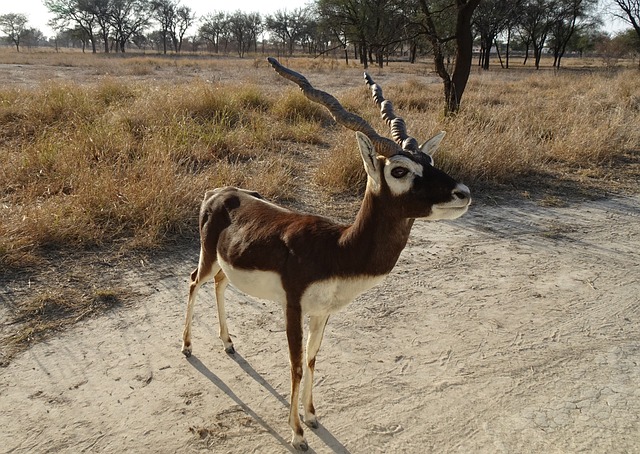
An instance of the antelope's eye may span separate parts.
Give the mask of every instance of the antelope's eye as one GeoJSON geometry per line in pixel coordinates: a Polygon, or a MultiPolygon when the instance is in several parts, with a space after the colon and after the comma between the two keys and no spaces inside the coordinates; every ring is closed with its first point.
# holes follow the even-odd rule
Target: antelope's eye
{"type": "Polygon", "coordinates": [[[406,176],[409,171],[406,168],[402,167],[395,167],[395,168],[391,170],[391,174],[393,177],[398,179],[403,177],[406,176]]]}

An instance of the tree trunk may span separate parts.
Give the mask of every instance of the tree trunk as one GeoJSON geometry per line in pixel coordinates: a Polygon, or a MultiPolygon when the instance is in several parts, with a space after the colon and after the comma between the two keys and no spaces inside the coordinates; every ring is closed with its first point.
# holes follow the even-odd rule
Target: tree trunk
{"type": "Polygon", "coordinates": [[[506,69],[509,69],[509,64],[510,48],[511,30],[510,26],[507,31],[506,53],[505,55],[506,69]]]}
{"type": "Polygon", "coordinates": [[[456,34],[457,50],[455,64],[452,79],[452,87],[448,102],[448,113],[456,113],[459,109],[461,99],[467,84],[471,69],[472,63],[472,58],[473,38],[471,30],[471,19],[474,11],[481,0],[469,0],[465,2],[462,0],[457,0],[458,10],[456,28],[456,34]]]}
{"type": "Polygon", "coordinates": [[[488,35],[483,37],[481,41],[482,43],[482,47],[481,51],[482,57],[482,63],[481,65],[482,69],[488,70],[490,63],[490,53],[492,44],[494,40],[494,35],[488,35]]]}
{"type": "Polygon", "coordinates": [[[429,7],[426,0],[421,0],[420,4],[425,16],[425,26],[427,30],[427,36],[432,44],[436,71],[443,81],[445,100],[445,115],[449,116],[458,112],[462,96],[466,87],[472,64],[472,53],[473,39],[471,31],[471,20],[473,12],[481,0],[456,0],[457,13],[456,22],[456,56],[453,75],[450,76],[445,64],[445,57],[441,40],[437,32],[429,7]]]}
{"type": "Polygon", "coordinates": [[[497,55],[499,59],[500,64],[502,69],[506,68],[505,67],[503,63],[503,61],[500,53],[498,44],[497,40],[494,40],[496,48],[497,55]]]}
{"type": "Polygon", "coordinates": [[[541,46],[534,42],[534,58],[535,68],[538,70],[540,67],[540,62],[542,54],[543,46],[541,46]]]}

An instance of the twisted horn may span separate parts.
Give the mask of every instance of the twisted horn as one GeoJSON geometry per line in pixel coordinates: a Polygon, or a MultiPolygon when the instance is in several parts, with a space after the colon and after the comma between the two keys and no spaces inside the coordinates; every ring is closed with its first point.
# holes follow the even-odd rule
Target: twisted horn
{"type": "Polygon", "coordinates": [[[274,57],[268,57],[267,60],[279,75],[297,84],[307,98],[313,102],[319,103],[328,109],[335,121],[351,130],[361,132],[367,136],[372,142],[380,155],[388,157],[396,154],[400,151],[396,143],[391,140],[381,136],[361,117],[344,109],[344,108],[335,97],[323,91],[314,88],[304,76],[283,66],[274,57]]]}
{"type": "Polygon", "coordinates": [[[380,109],[382,118],[390,128],[392,137],[396,143],[402,146],[404,150],[415,152],[419,151],[419,144],[415,138],[408,136],[405,123],[403,119],[395,115],[392,104],[390,101],[384,99],[381,87],[373,81],[373,79],[365,71],[364,76],[367,85],[371,88],[373,100],[380,109]]]}

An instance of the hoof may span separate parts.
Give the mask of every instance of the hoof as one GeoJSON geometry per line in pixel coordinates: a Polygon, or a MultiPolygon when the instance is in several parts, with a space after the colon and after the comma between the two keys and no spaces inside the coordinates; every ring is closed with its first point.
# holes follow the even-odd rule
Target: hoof
{"type": "Polygon", "coordinates": [[[292,440],[291,444],[296,450],[303,451],[307,451],[308,449],[309,448],[307,443],[306,440],[302,439],[301,441],[294,441],[292,440]]]}
{"type": "Polygon", "coordinates": [[[190,345],[189,347],[183,347],[181,351],[185,356],[185,357],[189,358],[190,357],[192,353],[192,349],[190,345]]]}
{"type": "Polygon", "coordinates": [[[309,427],[313,429],[317,429],[319,426],[317,419],[315,415],[310,415],[312,416],[306,417],[304,419],[304,423],[309,427]]]}
{"type": "Polygon", "coordinates": [[[231,346],[225,347],[225,352],[230,355],[232,355],[236,353],[235,349],[233,345],[229,345],[231,346]]]}

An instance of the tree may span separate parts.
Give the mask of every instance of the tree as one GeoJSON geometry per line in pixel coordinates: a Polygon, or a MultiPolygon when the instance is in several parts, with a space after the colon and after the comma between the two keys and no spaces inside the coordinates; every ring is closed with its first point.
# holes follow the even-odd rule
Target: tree
{"type": "Polygon", "coordinates": [[[83,53],[85,52],[86,48],[90,41],[86,33],[82,28],[77,27],[75,28],[68,28],[57,32],[55,39],[56,50],[59,44],[65,47],[81,47],[83,53]]]}
{"type": "Polygon", "coordinates": [[[199,30],[199,34],[201,38],[213,45],[215,53],[219,53],[221,40],[224,42],[224,51],[226,53],[227,46],[229,39],[229,16],[224,12],[218,12],[209,14],[203,18],[199,30]]]}
{"type": "Polygon", "coordinates": [[[99,34],[102,39],[105,53],[109,53],[110,21],[110,0],[78,0],[77,5],[78,7],[94,17],[97,26],[99,30],[99,34]]]}
{"type": "MultiPolygon", "coordinates": [[[[371,20],[366,22],[366,28],[365,35],[369,43],[369,52],[375,56],[375,61],[379,67],[383,66],[385,53],[387,54],[407,37],[403,32],[408,21],[407,13],[408,9],[404,3],[396,0],[377,0],[369,2],[368,11],[371,16],[371,20]]],[[[371,55],[368,60],[372,61],[371,55]]]]}
{"type": "Polygon", "coordinates": [[[632,26],[639,38],[640,38],[640,0],[612,0],[612,6],[615,7],[611,10],[613,15],[628,23],[632,26]]]}
{"type": "Polygon", "coordinates": [[[474,11],[481,0],[459,0],[442,2],[427,0],[419,0],[419,5],[424,16],[423,23],[428,38],[432,46],[434,60],[436,71],[443,81],[445,102],[445,114],[449,115],[458,112],[463,94],[469,77],[472,63],[472,53],[473,39],[471,29],[471,21],[474,11]],[[450,74],[445,63],[446,52],[445,47],[448,42],[455,42],[455,61],[453,73],[450,74]],[[455,24],[447,23],[447,16],[455,18],[455,24]]]}
{"type": "Polygon", "coordinates": [[[310,17],[310,13],[309,9],[297,8],[292,11],[282,10],[278,10],[272,15],[268,15],[265,19],[265,28],[276,36],[287,50],[289,55],[293,55],[294,45],[302,39],[309,27],[311,21],[310,17]]]}
{"type": "Polygon", "coordinates": [[[498,35],[508,28],[515,12],[519,6],[520,1],[488,0],[483,0],[478,6],[474,13],[473,20],[473,26],[480,36],[481,49],[480,52],[480,66],[484,69],[489,69],[490,51],[498,35]]]}
{"type": "Polygon", "coordinates": [[[181,51],[184,35],[189,27],[192,25],[196,18],[195,14],[188,6],[179,6],[177,8],[173,23],[171,26],[171,36],[174,46],[174,50],[178,53],[181,51]]]}
{"type": "Polygon", "coordinates": [[[393,46],[405,39],[404,32],[409,23],[407,10],[414,11],[416,7],[408,1],[386,0],[318,0],[318,9],[323,25],[343,47],[353,44],[363,66],[367,68],[369,63],[373,63],[375,55],[375,61],[379,66],[383,65],[385,53],[393,46]]]}
{"type": "MultiPolygon", "coordinates": [[[[615,67],[620,59],[635,55],[640,57],[640,39],[634,29],[630,28],[625,31],[620,32],[611,38],[607,35],[601,37],[600,41],[596,44],[596,51],[599,53],[607,67],[615,67]]],[[[640,68],[640,58],[638,62],[640,68]]]]}
{"type": "Polygon", "coordinates": [[[569,43],[571,49],[579,53],[581,58],[585,53],[594,51],[597,45],[608,37],[604,31],[594,27],[582,27],[577,29],[569,43]]]}
{"type": "Polygon", "coordinates": [[[257,47],[258,37],[263,33],[264,29],[263,21],[261,15],[257,12],[253,12],[246,15],[249,45],[248,50],[253,43],[255,53],[257,51],[257,47]]]}
{"type": "Polygon", "coordinates": [[[0,15],[0,29],[16,47],[17,52],[20,52],[20,44],[21,40],[24,36],[26,29],[26,25],[28,21],[26,15],[22,14],[8,13],[10,14],[0,15]]]}
{"type": "Polygon", "coordinates": [[[152,14],[160,26],[159,32],[161,37],[163,49],[163,54],[167,54],[167,43],[171,38],[171,31],[176,17],[177,1],[171,0],[152,0],[151,6],[152,10],[152,14]]]}
{"type": "Polygon", "coordinates": [[[54,28],[62,30],[68,27],[70,23],[74,23],[76,27],[81,29],[85,33],[92,45],[92,52],[96,54],[96,42],[95,37],[96,19],[95,14],[83,6],[82,0],[44,0],[44,4],[49,11],[55,17],[48,23],[54,28]]]}
{"type": "Polygon", "coordinates": [[[629,54],[635,53],[636,54],[640,54],[640,36],[637,35],[633,29],[628,29],[621,32],[614,36],[613,40],[620,42],[620,46],[626,49],[629,54]]]}
{"type": "Polygon", "coordinates": [[[138,43],[142,43],[141,39],[144,37],[143,33],[144,29],[148,26],[151,13],[148,2],[144,0],[111,0],[109,12],[109,22],[114,31],[117,44],[117,49],[124,54],[126,44],[129,40],[135,37],[138,43]]]}
{"type": "Polygon", "coordinates": [[[323,28],[327,30],[333,41],[338,42],[340,47],[346,48],[353,43],[357,55],[359,51],[361,62],[366,70],[369,61],[366,58],[366,49],[368,44],[364,34],[364,25],[366,21],[366,15],[362,0],[318,0],[317,5],[318,12],[323,28]]]}
{"type": "Polygon", "coordinates": [[[245,13],[239,10],[229,16],[229,30],[231,38],[235,41],[237,48],[238,56],[243,57],[246,52],[250,50],[252,44],[257,52],[257,38],[262,32],[262,21],[259,13],[245,13]]]}
{"type": "Polygon", "coordinates": [[[23,48],[26,44],[27,48],[36,47],[42,44],[46,44],[47,41],[42,31],[36,28],[26,28],[23,33],[23,39],[22,37],[23,48]]]}
{"type": "Polygon", "coordinates": [[[595,28],[596,22],[585,22],[589,18],[589,14],[597,5],[597,0],[564,0],[557,3],[556,16],[550,31],[550,47],[553,53],[554,59],[553,67],[560,69],[561,60],[574,33],[582,27],[595,28]]]}
{"type": "MultiPolygon", "coordinates": [[[[522,9],[520,23],[521,33],[528,43],[533,44],[534,56],[534,62],[536,69],[539,69],[542,54],[544,46],[555,21],[556,9],[557,0],[528,0],[522,9]]],[[[528,56],[528,44],[527,46],[527,58],[528,56]]]]}

